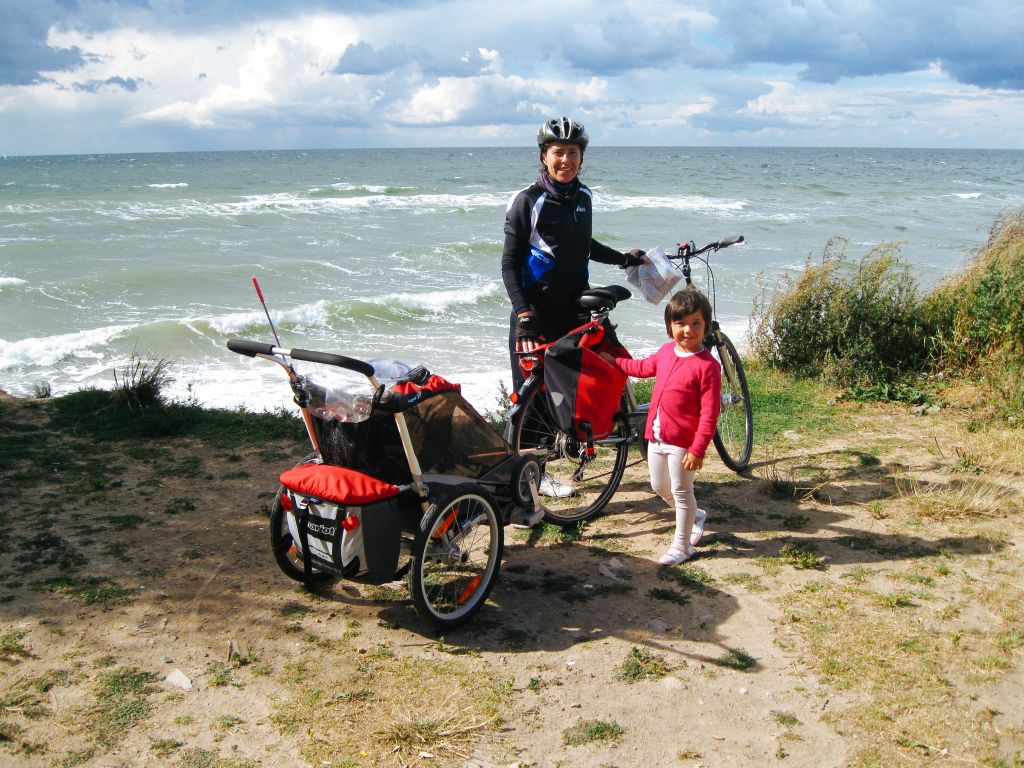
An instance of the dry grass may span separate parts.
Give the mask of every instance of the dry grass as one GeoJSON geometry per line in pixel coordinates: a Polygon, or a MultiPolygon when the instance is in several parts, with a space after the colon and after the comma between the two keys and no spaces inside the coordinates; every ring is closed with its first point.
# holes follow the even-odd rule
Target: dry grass
{"type": "Polygon", "coordinates": [[[463,766],[480,737],[498,727],[511,690],[511,684],[496,677],[478,660],[397,656],[385,646],[361,652],[346,644],[331,644],[326,650],[316,646],[305,651],[300,659],[289,665],[288,676],[291,697],[277,706],[274,719],[282,733],[296,740],[303,758],[312,765],[331,764],[370,766],[412,765],[424,760],[435,766],[463,766]],[[322,728],[325,718],[344,727],[322,728]]]}

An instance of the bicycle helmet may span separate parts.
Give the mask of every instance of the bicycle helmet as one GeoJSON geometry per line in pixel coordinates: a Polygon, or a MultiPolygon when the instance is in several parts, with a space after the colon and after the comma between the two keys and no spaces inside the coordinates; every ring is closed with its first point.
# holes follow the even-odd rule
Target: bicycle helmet
{"type": "Polygon", "coordinates": [[[548,143],[557,142],[563,142],[575,144],[579,147],[581,152],[586,150],[589,140],[585,127],[581,124],[564,117],[549,120],[540,127],[537,137],[538,146],[542,148],[548,143]]]}

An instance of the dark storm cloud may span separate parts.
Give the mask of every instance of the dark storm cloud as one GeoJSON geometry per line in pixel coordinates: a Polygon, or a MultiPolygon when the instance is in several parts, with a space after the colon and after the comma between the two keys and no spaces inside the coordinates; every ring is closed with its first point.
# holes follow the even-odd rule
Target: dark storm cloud
{"type": "Polygon", "coordinates": [[[0,85],[26,85],[43,79],[42,72],[72,69],[83,63],[82,53],[77,48],[59,49],[48,46],[46,41],[49,28],[55,17],[66,16],[68,4],[53,2],[22,3],[15,0],[0,0],[0,85]]]}
{"type": "Polygon", "coordinates": [[[92,80],[82,83],[74,83],[71,88],[76,91],[94,93],[104,89],[120,89],[129,92],[136,92],[145,81],[135,78],[128,79],[116,76],[102,80],[92,80]]]}
{"type": "Polygon", "coordinates": [[[392,44],[377,48],[364,41],[346,47],[333,73],[341,75],[349,74],[360,75],[383,75],[400,69],[413,68],[431,77],[454,76],[471,76],[479,73],[488,63],[476,50],[459,55],[451,54],[443,56],[435,54],[421,47],[392,44]]]}
{"type": "Polygon", "coordinates": [[[719,36],[731,46],[730,59],[737,64],[780,63],[801,66],[800,77],[810,82],[834,83],[844,78],[904,73],[922,70],[934,64],[958,82],[983,88],[1024,89],[1024,14],[1016,3],[984,0],[947,6],[916,0],[900,2],[824,2],[820,0],[710,0],[708,10],[720,20],[719,36]]]}

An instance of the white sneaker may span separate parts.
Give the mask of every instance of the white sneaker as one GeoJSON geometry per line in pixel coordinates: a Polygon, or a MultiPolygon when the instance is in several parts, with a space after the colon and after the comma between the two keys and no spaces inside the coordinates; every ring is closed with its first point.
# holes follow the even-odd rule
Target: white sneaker
{"type": "Polygon", "coordinates": [[[696,514],[690,538],[690,545],[695,546],[700,542],[704,534],[704,528],[707,516],[706,511],[698,508],[696,514]]]}
{"type": "Polygon", "coordinates": [[[550,473],[545,473],[540,483],[538,491],[541,495],[555,498],[566,498],[576,494],[575,489],[554,479],[550,473]]]}

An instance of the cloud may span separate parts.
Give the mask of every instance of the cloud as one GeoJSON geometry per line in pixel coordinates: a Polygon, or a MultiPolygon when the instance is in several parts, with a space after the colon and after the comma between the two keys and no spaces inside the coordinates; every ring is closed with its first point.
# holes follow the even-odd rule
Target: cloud
{"type": "Polygon", "coordinates": [[[119,88],[129,92],[135,92],[145,82],[136,78],[127,79],[117,76],[113,76],[101,81],[99,80],[92,80],[82,83],[76,82],[72,84],[73,90],[95,93],[104,88],[119,88]]]}
{"type": "Polygon", "coordinates": [[[189,146],[350,145],[521,143],[535,123],[565,113],[586,122],[595,143],[795,142],[810,143],[912,141],[944,140],[1015,146],[1024,142],[1016,119],[1024,108],[1024,15],[1011,3],[965,0],[940,12],[923,0],[883,4],[878,0],[636,0],[628,5],[568,0],[553,15],[550,3],[528,0],[482,7],[477,0],[323,0],[294,9],[269,0],[0,0],[0,149],[12,154],[21,145],[44,146],[54,122],[88,124],[73,146],[94,152],[103,137],[122,134],[119,149],[136,136],[189,146]],[[984,126],[966,110],[971,102],[988,116],[984,126]]]}
{"type": "Polygon", "coordinates": [[[377,48],[364,40],[348,45],[332,73],[342,75],[360,75],[365,76],[384,75],[400,70],[417,72],[427,77],[473,76],[483,71],[494,69],[501,57],[495,52],[480,48],[459,53],[444,52],[438,55],[422,47],[392,44],[377,48]]]}
{"type": "Polygon", "coordinates": [[[47,39],[52,17],[63,15],[61,6],[49,0],[23,4],[12,0],[0,0],[0,84],[13,85],[26,85],[44,80],[43,72],[54,70],[69,70],[79,66],[84,62],[81,50],[76,47],[60,48],[49,45],[47,39]]]}
{"type": "Polygon", "coordinates": [[[737,65],[768,63],[794,64],[802,67],[798,76],[812,83],[837,83],[840,79],[922,71],[934,63],[956,81],[978,87],[1024,89],[1024,15],[1016,4],[992,0],[975,0],[939,7],[929,0],[906,0],[897,4],[856,0],[806,0],[710,0],[708,9],[721,23],[720,33],[732,48],[727,57],[737,65]]]}

